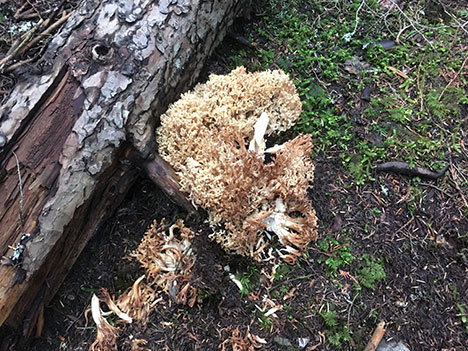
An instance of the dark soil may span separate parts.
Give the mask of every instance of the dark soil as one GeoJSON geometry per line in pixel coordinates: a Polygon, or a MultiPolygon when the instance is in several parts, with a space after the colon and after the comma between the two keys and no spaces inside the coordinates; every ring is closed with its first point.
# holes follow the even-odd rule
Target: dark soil
{"type": "MultiPolygon", "coordinates": [[[[231,270],[244,270],[251,266],[270,272],[270,267],[228,254],[208,238],[210,231],[203,219],[189,224],[198,234],[193,245],[197,257],[193,285],[206,292],[206,298],[192,308],[175,305],[167,295],[151,315],[147,325],[135,323],[123,330],[120,340],[121,350],[130,350],[132,339],[145,339],[150,350],[218,350],[238,327],[243,337],[247,331],[266,339],[263,350],[299,350],[298,338],[308,338],[308,350],[362,350],[380,319],[387,322],[386,339],[402,340],[414,351],[439,350],[468,351],[468,332],[460,305],[468,306],[468,220],[461,211],[457,193],[446,193],[440,185],[452,181],[447,175],[438,180],[415,184],[409,177],[387,174],[375,174],[375,180],[358,187],[343,166],[337,154],[317,155],[314,187],[311,194],[318,217],[322,238],[328,235],[350,249],[355,259],[351,264],[340,267],[342,274],[332,275],[324,261],[335,252],[331,246],[327,253],[317,245],[312,245],[305,258],[299,260],[297,266],[287,267],[280,278],[271,283],[262,275],[255,282],[250,295],[242,296],[223,268],[229,264],[231,270]],[[353,275],[363,263],[363,254],[381,258],[385,268],[386,278],[376,283],[375,289],[356,286],[353,275]],[[284,304],[270,324],[260,322],[256,310],[265,295],[284,304]],[[333,348],[327,340],[345,329],[350,329],[350,342],[341,342],[341,346],[333,348]],[[336,311],[335,326],[327,325],[321,313],[336,311]]],[[[108,289],[112,296],[116,296],[132,284],[142,273],[135,261],[127,257],[137,246],[151,222],[165,218],[170,222],[183,212],[174,205],[148,179],[141,179],[130,192],[127,199],[108,222],[90,241],[45,313],[45,326],[41,337],[32,341],[30,349],[35,351],[64,350],[86,350],[96,337],[96,328],[88,311],[92,294],[102,288],[108,289]]],[[[225,73],[229,71],[229,57],[245,45],[231,37],[226,40],[208,64],[200,80],[205,80],[209,73],[225,73]]],[[[14,84],[15,75],[2,75],[0,90],[8,91],[14,84]]],[[[452,160],[460,168],[468,169],[468,159],[452,160]]],[[[19,343],[4,350],[24,350],[27,346],[19,343]]],[[[3,4],[1,10],[13,13],[16,9],[3,4]]],[[[3,342],[10,338],[4,330],[3,342]]],[[[240,29],[235,35],[244,35],[240,29]]],[[[247,27],[241,24],[238,29],[247,27]]]]}
{"type": "MultiPolygon", "coordinates": [[[[239,327],[244,333],[248,326],[251,332],[268,340],[265,350],[288,350],[273,340],[276,335],[297,345],[297,338],[310,338],[310,346],[321,342],[319,332],[328,329],[322,320],[312,313],[323,300],[341,314],[339,323],[348,324],[353,336],[349,346],[340,349],[354,350],[362,349],[375,327],[378,318],[388,322],[388,336],[404,340],[414,350],[466,350],[467,333],[461,325],[457,303],[466,302],[468,255],[467,240],[459,239],[457,233],[468,231],[468,220],[462,216],[446,195],[437,190],[436,183],[427,185],[426,195],[413,216],[408,213],[405,201],[398,203],[407,193],[410,181],[404,177],[378,176],[373,184],[357,189],[349,186],[337,160],[317,158],[316,163],[316,179],[312,196],[324,234],[334,222],[334,213],[343,219],[341,229],[364,227],[368,223],[375,223],[375,230],[364,237],[352,237],[351,246],[356,257],[364,253],[384,258],[387,278],[374,290],[362,289],[358,295],[350,294],[352,281],[344,277],[330,278],[323,264],[316,264],[322,255],[318,248],[311,247],[308,259],[303,259],[280,280],[267,289],[258,283],[253,295],[242,297],[222,268],[228,264],[233,268],[249,264],[246,260],[226,255],[219,247],[207,238],[210,229],[203,225],[193,226],[200,232],[194,244],[197,260],[195,284],[211,293],[202,303],[192,308],[175,305],[167,296],[151,316],[148,325],[135,324],[125,330],[121,338],[122,350],[130,350],[130,339],[147,339],[150,350],[218,350],[220,344],[230,336],[233,328],[239,327]],[[291,312],[280,311],[272,329],[262,327],[253,314],[258,303],[254,296],[273,295],[283,287],[298,289],[288,302],[291,312]],[[384,185],[390,190],[383,200],[381,190],[384,185]],[[373,208],[380,208],[382,213],[374,213],[373,208]]],[[[56,350],[63,349],[86,350],[95,337],[95,327],[91,321],[86,323],[85,312],[89,305],[92,293],[104,287],[115,295],[130,285],[141,273],[135,263],[125,257],[137,246],[145,230],[154,219],[171,218],[179,212],[163,194],[147,180],[142,179],[131,192],[130,196],[105,227],[92,239],[46,312],[46,323],[43,336],[34,342],[31,350],[56,350]]],[[[341,230],[333,235],[340,241],[341,230]]]]}

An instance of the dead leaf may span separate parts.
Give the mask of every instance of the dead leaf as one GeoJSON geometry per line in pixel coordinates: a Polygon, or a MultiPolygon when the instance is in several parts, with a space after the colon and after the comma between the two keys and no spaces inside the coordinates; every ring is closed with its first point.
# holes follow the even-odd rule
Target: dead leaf
{"type": "Polygon", "coordinates": [[[408,79],[409,78],[405,73],[400,70],[396,68],[391,66],[387,66],[387,70],[388,69],[401,77],[405,79],[408,79]]]}
{"type": "Polygon", "coordinates": [[[294,294],[297,288],[292,288],[289,292],[284,295],[283,300],[286,300],[294,296],[294,294]]]}
{"type": "Polygon", "coordinates": [[[370,65],[366,62],[361,59],[360,57],[355,56],[350,59],[346,60],[344,69],[348,72],[354,74],[358,74],[359,72],[366,71],[373,71],[376,69],[370,65]]]}
{"type": "Polygon", "coordinates": [[[440,70],[439,69],[439,73],[445,81],[450,86],[456,87],[460,87],[462,84],[462,82],[459,75],[455,71],[451,70],[444,71],[440,70]]]}
{"type": "Polygon", "coordinates": [[[327,231],[328,234],[332,234],[338,232],[342,229],[343,225],[343,218],[341,214],[339,214],[334,217],[333,222],[330,226],[327,231]]]}
{"type": "Polygon", "coordinates": [[[380,8],[383,10],[388,10],[394,6],[395,5],[395,1],[393,0],[380,0],[380,8]]]}
{"type": "Polygon", "coordinates": [[[357,284],[359,285],[359,283],[357,279],[352,275],[348,272],[344,271],[340,269],[339,272],[340,275],[347,279],[351,279],[352,280],[357,284]]]}

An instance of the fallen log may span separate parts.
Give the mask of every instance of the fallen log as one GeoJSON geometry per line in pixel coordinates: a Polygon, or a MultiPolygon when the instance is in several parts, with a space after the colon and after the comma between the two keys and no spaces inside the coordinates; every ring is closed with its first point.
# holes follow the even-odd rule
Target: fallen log
{"type": "MultiPolygon", "coordinates": [[[[232,21],[244,11],[246,2],[242,0],[162,0],[158,1],[86,0],[81,3],[49,45],[43,56],[29,74],[22,76],[0,111],[0,256],[4,257],[0,266],[0,323],[15,327],[23,325],[24,335],[31,335],[42,323],[42,312],[91,236],[122,200],[139,173],[133,163],[148,158],[155,150],[154,132],[159,116],[171,102],[195,83],[206,59],[221,40],[232,21]],[[30,319],[23,324],[25,314],[30,319]]],[[[169,182],[171,191],[177,193],[176,183],[169,182]]],[[[176,200],[187,208],[189,204],[176,200]]]]}

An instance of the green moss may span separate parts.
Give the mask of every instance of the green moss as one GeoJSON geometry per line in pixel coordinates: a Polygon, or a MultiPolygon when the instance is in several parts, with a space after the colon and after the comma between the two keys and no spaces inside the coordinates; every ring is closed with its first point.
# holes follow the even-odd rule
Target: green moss
{"type": "Polygon", "coordinates": [[[373,257],[369,255],[365,254],[362,257],[363,261],[360,267],[357,271],[356,275],[360,285],[373,290],[376,288],[375,284],[384,279],[386,275],[382,261],[383,260],[377,260],[373,257]]]}
{"type": "MultiPolygon", "coordinates": [[[[255,4],[263,15],[262,21],[250,38],[259,42],[258,50],[241,51],[232,61],[237,65],[243,64],[254,70],[279,67],[291,75],[295,82],[303,104],[303,111],[300,121],[294,130],[298,133],[308,133],[313,136],[316,153],[338,152],[343,164],[359,185],[372,180],[373,166],[377,162],[396,159],[431,168],[451,151],[461,154],[459,146],[461,131],[468,128],[468,122],[460,118],[460,105],[468,102],[465,92],[467,86],[466,77],[461,73],[452,83],[459,86],[450,86],[449,81],[461,68],[465,55],[462,37],[457,31],[455,22],[448,18],[442,23],[434,23],[419,29],[424,37],[409,28],[401,33],[402,15],[398,10],[383,13],[377,1],[369,1],[360,9],[357,23],[356,12],[362,2],[358,0],[346,1],[325,0],[317,2],[298,0],[290,1],[264,0],[255,4]],[[368,70],[348,72],[346,62],[351,59],[367,64],[368,70]],[[366,86],[372,87],[371,102],[366,108],[359,96],[366,86]],[[378,41],[399,38],[400,42],[388,50],[384,50],[378,41]],[[365,126],[356,125],[355,118],[364,119],[365,126]],[[349,42],[343,38],[349,33],[353,33],[349,42]],[[418,42],[414,40],[416,33],[423,40],[418,42]],[[373,133],[382,137],[375,142],[373,133]],[[353,34],[356,23],[357,29],[353,34]]],[[[418,12],[418,3],[403,9],[407,18],[416,18],[423,23],[427,22],[418,12]]],[[[457,11],[458,23],[464,23],[468,18],[465,12],[457,11]]]]}
{"type": "Polygon", "coordinates": [[[346,342],[350,340],[350,335],[348,327],[341,321],[339,320],[335,311],[331,310],[320,314],[321,317],[326,326],[325,335],[326,333],[328,343],[336,347],[341,346],[343,342],[346,342]]]}

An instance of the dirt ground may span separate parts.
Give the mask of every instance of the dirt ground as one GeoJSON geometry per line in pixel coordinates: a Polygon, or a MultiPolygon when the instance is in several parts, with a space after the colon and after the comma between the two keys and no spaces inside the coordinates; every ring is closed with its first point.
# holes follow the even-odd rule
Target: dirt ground
{"type": "MultiPolygon", "coordinates": [[[[203,227],[195,247],[199,253],[197,262],[200,280],[215,292],[200,305],[191,308],[174,305],[168,297],[151,316],[150,323],[146,325],[135,325],[127,329],[121,339],[122,350],[130,350],[130,338],[146,339],[151,350],[218,350],[221,343],[238,327],[244,331],[249,326],[251,332],[268,340],[265,350],[294,350],[273,340],[278,337],[289,340],[293,346],[299,338],[310,338],[311,346],[322,343],[320,333],[328,327],[319,319],[310,316],[312,309],[324,300],[334,304],[352,331],[351,343],[341,349],[358,350],[366,343],[379,318],[388,321],[388,337],[404,340],[414,350],[466,350],[467,337],[455,303],[461,299],[466,302],[467,243],[457,239],[457,232],[468,230],[468,220],[462,217],[446,195],[428,185],[426,197],[414,216],[409,215],[403,204],[397,202],[407,194],[407,179],[400,177],[378,176],[374,184],[356,189],[343,190],[348,179],[340,173],[339,161],[318,159],[314,189],[312,196],[324,232],[333,225],[336,212],[342,219],[341,228],[362,227],[367,223],[377,223],[376,230],[365,237],[352,239],[353,250],[384,257],[386,277],[375,291],[363,291],[353,299],[345,290],[352,281],[343,277],[336,278],[341,284],[341,290],[322,267],[316,263],[322,254],[315,246],[310,249],[308,259],[301,260],[298,269],[289,271],[282,281],[267,289],[258,286],[257,294],[270,294],[284,286],[294,286],[298,292],[289,301],[292,318],[281,311],[272,331],[259,327],[252,314],[256,302],[242,296],[226,277],[222,267],[228,263],[233,267],[252,264],[241,257],[229,257],[215,244],[207,239],[208,229],[203,227]],[[383,184],[390,189],[384,204],[378,194],[383,184]],[[377,217],[369,208],[381,207],[382,211],[377,217]],[[426,225],[428,220],[438,224],[431,228],[426,225]],[[330,184],[329,179],[341,179],[336,182],[330,184]],[[435,238],[434,233],[445,233],[435,238]]],[[[129,286],[140,274],[136,265],[125,259],[129,251],[136,248],[145,230],[153,219],[170,218],[177,210],[159,190],[143,178],[111,221],[92,240],[82,254],[46,313],[46,323],[43,336],[33,343],[31,350],[85,350],[95,339],[95,327],[85,317],[92,293],[103,287],[114,293],[129,286]]],[[[323,344],[316,349],[330,349],[323,344]]]]}
{"type": "MultiPolygon", "coordinates": [[[[120,350],[132,350],[133,339],[144,339],[149,350],[254,350],[248,346],[233,348],[246,340],[247,331],[266,340],[260,350],[363,350],[378,322],[383,319],[387,325],[384,339],[401,341],[413,351],[439,350],[450,351],[468,350],[468,326],[466,322],[468,307],[468,221],[462,200],[468,189],[455,186],[455,169],[468,170],[468,157],[454,153],[448,156],[451,166],[446,174],[438,180],[416,180],[408,176],[370,171],[374,180],[358,184],[343,163],[338,151],[332,149],[314,155],[316,168],[313,189],[310,194],[318,217],[320,238],[294,266],[281,265],[274,282],[267,281],[260,273],[257,277],[250,276],[251,288],[248,294],[241,294],[224,270],[225,265],[244,275],[272,267],[242,257],[229,255],[209,239],[210,229],[204,222],[206,214],[201,213],[201,218],[186,223],[198,233],[193,245],[197,258],[194,269],[196,280],[192,283],[210,293],[192,308],[178,305],[165,294],[145,325],[134,323],[123,330],[119,340],[120,350]],[[274,317],[264,319],[258,308],[264,295],[283,305],[274,317]],[[385,274],[379,276],[378,267],[383,267],[385,274]]],[[[88,312],[92,294],[105,287],[114,297],[130,286],[143,273],[137,263],[127,257],[138,245],[144,233],[152,222],[164,218],[169,221],[184,215],[161,191],[148,180],[142,177],[112,218],[90,241],[45,313],[45,326],[42,334],[28,345],[12,346],[11,350],[29,349],[33,351],[66,350],[87,350],[96,337],[96,328],[88,312]]],[[[239,23],[208,63],[201,80],[206,79],[210,73],[227,73],[232,65],[232,59],[245,45],[239,38],[249,37],[263,17],[258,12],[248,24],[239,23]]],[[[6,92],[14,83],[15,75],[2,75],[2,89],[6,92]]],[[[467,110],[465,104],[455,119],[467,121],[467,110]]],[[[12,337],[15,331],[4,332],[4,341],[12,337]]],[[[365,128],[356,122],[354,128],[365,133],[365,128]]],[[[468,134],[463,134],[464,145],[468,145],[468,134]]],[[[281,137],[285,140],[296,132],[292,132],[281,137]]]]}

